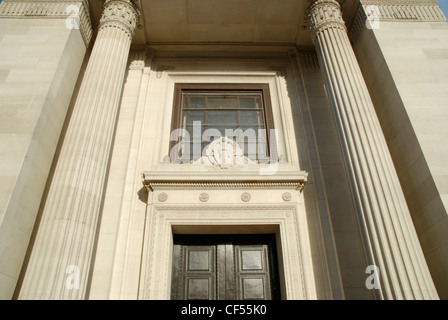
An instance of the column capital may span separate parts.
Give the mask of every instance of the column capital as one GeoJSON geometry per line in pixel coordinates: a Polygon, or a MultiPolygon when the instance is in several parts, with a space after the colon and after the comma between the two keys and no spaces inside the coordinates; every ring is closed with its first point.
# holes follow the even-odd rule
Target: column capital
{"type": "Polygon", "coordinates": [[[129,0],[106,0],[104,4],[102,16],[100,22],[99,30],[109,27],[118,27],[122,29],[132,38],[134,34],[134,31],[140,16],[140,12],[136,5],[129,0]]]}
{"type": "Polygon", "coordinates": [[[330,27],[333,27],[341,29],[346,30],[345,22],[342,17],[342,13],[341,6],[339,2],[335,0],[317,0],[310,5],[305,12],[305,17],[306,25],[310,28],[311,32],[312,39],[314,40],[315,36],[321,31],[326,29],[330,27]]]}

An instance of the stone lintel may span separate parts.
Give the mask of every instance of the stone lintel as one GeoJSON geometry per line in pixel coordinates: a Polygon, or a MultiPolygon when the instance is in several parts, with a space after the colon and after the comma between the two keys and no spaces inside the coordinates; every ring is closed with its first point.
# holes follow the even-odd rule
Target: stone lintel
{"type": "Polygon", "coordinates": [[[307,180],[307,173],[303,171],[282,171],[272,175],[258,175],[253,172],[244,171],[240,172],[199,172],[190,171],[186,172],[170,171],[151,172],[147,171],[142,174],[143,183],[149,192],[160,188],[167,189],[201,189],[205,188],[214,189],[248,189],[255,188],[289,189],[302,190],[307,180]]]}

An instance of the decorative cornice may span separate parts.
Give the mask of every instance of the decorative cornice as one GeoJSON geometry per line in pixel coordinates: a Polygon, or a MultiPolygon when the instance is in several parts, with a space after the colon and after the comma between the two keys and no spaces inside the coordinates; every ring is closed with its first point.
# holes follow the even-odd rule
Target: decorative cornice
{"type": "Polygon", "coordinates": [[[286,182],[246,182],[242,181],[238,182],[192,182],[158,182],[144,181],[144,185],[149,191],[153,191],[161,189],[165,190],[176,189],[194,190],[197,189],[256,189],[293,189],[297,190],[302,191],[305,185],[306,181],[286,182]]]}
{"type": "Polygon", "coordinates": [[[144,172],[142,175],[143,185],[150,191],[172,189],[186,189],[190,190],[199,189],[199,190],[208,189],[290,189],[302,191],[307,180],[307,176],[306,172],[288,172],[267,177],[245,172],[237,174],[211,174],[208,172],[197,173],[185,172],[144,172]]]}
{"type": "Polygon", "coordinates": [[[350,39],[353,44],[356,42],[361,32],[367,28],[367,21],[370,20],[372,25],[378,24],[376,28],[380,28],[380,22],[384,21],[421,22],[446,22],[447,20],[439,6],[437,0],[360,0],[361,3],[358,10],[349,32],[350,39]]]}
{"type": "Polygon", "coordinates": [[[366,6],[377,6],[379,10],[379,14],[378,18],[383,21],[392,20],[428,21],[446,21],[446,19],[438,4],[437,0],[360,0],[365,13],[366,6]]]}
{"type": "Polygon", "coordinates": [[[317,34],[326,29],[331,28],[337,28],[341,29],[346,30],[345,22],[342,17],[342,12],[341,7],[338,1],[334,0],[317,0],[310,5],[305,12],[305,19],[307,27],[309,27],[311,31],[311,36],[313,41],[317,34]]]}
{"type": "Polygon", "coordinates": [[[139,19],[140,13],[136,5],[129,0],[106,0],[104,4],[103,13],[100,21],[99,30],[110,27],[116,27],[120,28],[126,32],[131,39],[134,34],[135,28],[139,19]]]}
{"type": "Polygon", "coordinates": [[[79,29],[84,41],[86,48],[89,44],[93,33],[91,21],[89,13],[89,6],[87,0],[71,1],[38,1],[40,0],[30,1],[21,0],[13,1],[9,0],[9,1],[4,0],[0,5],[0,17],[23,18],[40,18],[44,17],[72,19],[76,19],[76,26],[68,24],[65,26],[79,29]],[[72,9],[78,7],[78,12],[72,9]]]}

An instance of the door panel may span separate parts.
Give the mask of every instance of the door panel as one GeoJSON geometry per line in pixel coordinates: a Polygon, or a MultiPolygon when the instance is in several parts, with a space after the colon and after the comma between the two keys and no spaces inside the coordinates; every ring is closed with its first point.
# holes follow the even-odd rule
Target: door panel
{"type": "Polygon", "coordinates": [[[267,245],[236,245],[234,249],[237,258],[236,269],[236,275],[238,286],[237,295],[237,299],[241,300],[250,299],[255,299],[270,300],[271,298],[270,279],[268,257],[268,250],[267,245]]]}
{"type": "Polygon", "coordinates": [[[217,266],[218,264],[217,273],[217,282],[218,286],[217,291],[217,300],[235,300],[235,276],[234,259],[233,246],[230,244],[221,244],[217,246],[217,266]]]}
{"type": "Polygon", "coordinates": [[[182,255],[181,259],[183,259],[182,268],[183,279],[182,282],[181,294],[188,300],[212,300],[216,299],[216,287],[215,289],[216,281],[216,246],[182,246],[182,255]]]}
{"type": "Polygon", "coordinates": [[[279,297],[278,275],[276,264],[275,241],[273,237],[264,235],[242,236],[231,235],[233,236],[174,236],[172,283],[172,299],[189,300],[206,300],[233,300],[260,299],[265,300],[279,297]]]}

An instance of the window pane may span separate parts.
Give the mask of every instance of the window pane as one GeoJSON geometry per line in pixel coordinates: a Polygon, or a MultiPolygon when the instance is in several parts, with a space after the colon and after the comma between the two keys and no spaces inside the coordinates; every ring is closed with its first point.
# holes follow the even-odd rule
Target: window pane
{"type": "Polygon", "coordinates": [[[188,106],[188,108],[205,108],[205,97],[190,97],[190,102],[188,106]]]}
{"type": "Polygon", "coordinates": [[[262,108],[262,106],[261,97],[259,96],[257,97],[256,98],[256,108],[262,108]]]}
{"type": "Polygon", "coordinates": [[[208,127],[204,132],[202,138],[204,142],[210,143],[216,138],[222,137],[225,128],[221,127],[213,126],[215,127],[208,127]]]}
{"type": "Polygon", "coordinates": [[[214,126],[213,128],[219,131],[222,137],[226,136],[226,129],[228,129],[228,126],[214,126]]]}
{"type": "Polygon", "coordinates": [[[176,150],[178,155],[179,159],[182,159],[184,161],[190,159],[190,156],[189,143],[182,141],[176,146],[180,148],[176,150]]]}
{"type": "Polygon", "coordinates": [[[257,112],[258,120],[258,124],[260,127],[265,128],[265,123],[263,117],[263,112],[257,112]]]}
{"type": "Polygon", "coordinates": [[[232,96],[217,96],[215,97],[208,97],[208,108],[211,109],[236,109],[237,107],[237,101],[236,97],[232,96]]]}
{"type": "MultiPolygon", "coordinates": [[[[258,150],[258,146],[256,142],[251,141],[249,142],[245,142],[244,145],[244,154],[247,155],[256,155],[258,150]]],[[[254,159],[256,157],[251,157],[251,159],[254,159]]]]}
{"type": "Polygon", "coordinates": [[[193,122],[196,121],[200,121],[201,125],[204,125],[205,123],[205,113],[200,111],[188,111],[185,113],[188,113],[189,117],[188,125],[193,125],[193,122]]]}
{"type": "Polygon", "coordinates": [[[190,152],[193,157],[191,158],[195,160],[200,158],[202,156],[202,152],[204,145],[204,144],[199,141],[193,141],[190,145],[190,152]]]}
{"type": "Polygon", "coordinates": [[[255,129],[250,127],[244,127],[242,128],[238,128],[240,129],[238,133],[239,133],[238,137],[238,141],[249,140],[247,139],[256,140],[257,138],[257,131],[255,127],[255,129]]]}
{"type": "Polygon", "coordinates": [[[182,116],[181,125],[182,128],[186,127],[187,123],[187,116],[188,116],[186,112],[184,112],[182,116]]]}
{"type": "Polygon", "coordinates": [[[239,100],[240,106],[241,109],[247,108],[251,109],[256,108],[255,99],[252,97],[247,97],[249,98],[244,97],[244,99],[242,96],[239,100]]]}
{"type": "Polygon", "coordinates": [[[244,137],[245,139],[250,138],[258,138],[258,128],[255,124],[255,126],[242,126],[241,129],[243,131],[244,137]]]}
{"type": "Polygon", "coordinates": [[[184,153],[190,149],[189,159],[197,159],[202,152],[204,147],[213,141],[215,137],[225,136],[236,141],[244,150],[244,154],[252,159],[264,157],[266,152],[269,148],[266,142],[266,127],[262,94],[260,90],[247,90],[243,91],[236,89],[233,91],[226,89],[219,91],[214,88],[207,88],[202,91],[195,89],[191,91],[186,90],[182,92],[182,98],[181,115],[179,127],[185,128],[190,135],[190,140],[183,139],[179,137],[185,143],[184,153]],[[200,122],[200,126],[194,127],[192,124],[200,122]],[[263,130],[261,136],[259,130],[263,130]]]}
{"type": "Polygon", "coordinates": [[[257,125],[257,114],[260,112],[241,111],[240,114],[240,121],[242,126],[257,125]]]}
{"type": "Polygon", "coordinates": [[[208,127],[213,127],[217,125],[227,126],[230,128],[232,128],[236,126],[238,122],[237,115],[237,113],[233,111],[208,111],[207,114],[207,123],[208,127]]]}
{"type": "Polygon", "coordinates": [[[202,136],[203,130],[204,132],[204,127],[202,126],[197,128],[193,126],[187,126],[186,129],[188,131],[190,140],[200,140],[202,136]]]}
{"type": "Polygon", "coordinates": [[[267,157],[267,144],[266,140],[258,140],[257,149],[258,154],[259,158],[263,158],[267,157]]]}
{"type": "Polygon", "coordinates": [[[228,129],[227,132],[226,136],[231,137],[235,138],[233,139],[239,142],[249,137],[256,137],[255,133],[253,132],[244,132],[244,129],[242,128],[235,128],[233,129],[228,129]]]}

